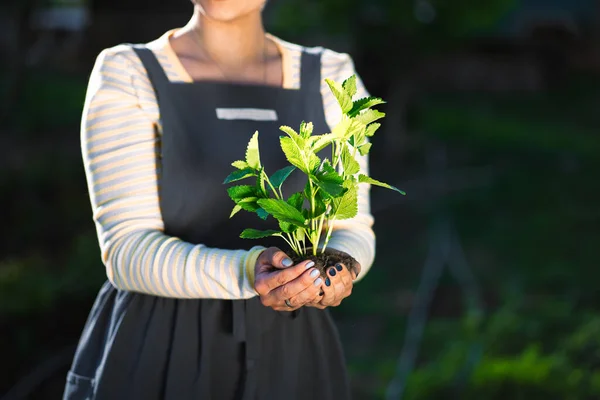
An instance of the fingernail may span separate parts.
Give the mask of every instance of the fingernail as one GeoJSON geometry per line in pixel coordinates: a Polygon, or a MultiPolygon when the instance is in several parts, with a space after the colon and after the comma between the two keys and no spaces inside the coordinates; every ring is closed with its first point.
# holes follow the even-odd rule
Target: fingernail
{"type": "Polygon", "coordinates": [[[282,261],[282,265],[285,267],[288,267],[292,265],[293,263],[292,259],[286,258],[282,261]]]}
{"type": "Polygon", "coordinates": [[[331,282],[329,278],[327,277],[325,280],[325,285],[329,287],[331,284],[331,282]]]}
{"type": "Polygon", "coordinates": [[[336,271],[342,271],[343,268],[341,264],[338,264],[334,267],[338,270],[336,271]]]}
{"type": "Polygon", "coordinates": [[[314,283],[315,286],[320,286],[322,283],[322,278],[319,278],[315,280],[314,283]]]}
{"type": "Polygon", "coordinates": [[[329,271],[329,273],[331,276],[335,276],[336,275],[336,271],[335,268],[331,268],[329,271]]]}
{"type": "Polygon", "coordinates": [[[318,276],[319,276],[319,271],[316,269],[314,270],[310,273],[310,277],[315,278],[318,276]]]}
{"type": "Polygon", "coordinates": [[[311,268],[316,264],[312,261],[308,262],[306,265],[306,269],[310,269],[311,268]]]}

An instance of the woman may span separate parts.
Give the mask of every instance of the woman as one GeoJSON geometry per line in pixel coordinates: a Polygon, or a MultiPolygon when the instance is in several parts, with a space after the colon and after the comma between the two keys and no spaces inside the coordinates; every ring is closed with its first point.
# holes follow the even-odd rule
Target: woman
{"type": "MultiPolygon", "coordinates": [[[[344,359],[334,324],[325,308],[338,305],[349,295],[361,269],[361,279],[374,261],[374,237],[369,206],[369,186],[361,187],[358,217],[336,224],[329,247],[351,255],[357,262],[350,272],[340,264],[329,270],[324,280],[307,260],[294,265],[284,252],[264,242],[246,250],[249,243],[238,238],[242,227],[256,227],[258,218],[250,214],[229,219],[232,203],[222,182],[231,169],[230,163],[243,156],[248,139],[257,129],[260,133],[262,159],[269,172],[286,165],[278,141],[280,125],[298,126],[302,120],[313,121],[316,132],[328,132],[341,115],[324,81],[325,76],[339,81],[355,73],[350,56],[319,48],[302,48],[264,33],[261,15],[265,0],[194,0],[194,14],[187,25],[145,45],[122,45],[102,51],[90,78],[82,125],[82,149],[95,223],[108,279],[99,294],[87,322],[67,380],[64,399],[152,400],[219,399],[346,399],[350,397],[344,359]]],[[[367,157],[360,159],[361,168],[367,172],[367,157]]],[[[367,95],[359,81],[359,96],[367,95]]],[[[299,177],[289,185],[301,185],[299,177]]]]}

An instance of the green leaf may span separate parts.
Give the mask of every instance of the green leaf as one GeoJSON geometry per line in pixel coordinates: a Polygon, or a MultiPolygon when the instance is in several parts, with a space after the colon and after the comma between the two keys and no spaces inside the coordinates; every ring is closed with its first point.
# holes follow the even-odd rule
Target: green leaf
{"type": "Polygon", "coordinates": [[[307,139],[312,135],[314,127],[312,122],[307,123],[303,121],[300,126],[300,136],[305,139],[307,139]]]}
{"type": "Polygon", "coordinates": [[[346,92],[351,98],[356,95],[357,91],[357,80],[356,75],[352,75],[347,79],[343,82],[342,86],[346,92]]]}
{"type": "Polygon", "coordinates": [[[240,205],[236,204],[231,212],[229,219],[230,218],[231,218],[240,211],[242,210],[242,207],[240,205]]]}
{"type": "Polygon", "coordinates": [[[238,203],[238,204],[251,203],[256,202],[258,199],[258,197],[246,197],[248,198],[241,199],[238,203]]]}
{"type": "MultiPolygon", "coordinates": [[[[254,212],[259,208],[257,204],[258,197],[256,195],[256,188],[253,186],[243,185],[235,186],[228,189],[228,193],[230,197],[235,202],[237,206],[247,211],[254,212]]],[[[235,214],[239,211],[234,206],[235,214]]]]}
{"type": "Polygon", "coordinates": [[[301,170],[306,173],[306,167],[302,155],[301,150],[295,141],[289,137],[280,137],[280,144],[288,162],[301,170]]]}
{"type": "Polygon", "coordinates": [[[259,207],[256,201],[250,201],[246,202],[239,202],[237,205],[241,207],[244,210],[250,212],[255,212],[257,211],[259,207]]]}
{"type": "Polygon", "coordinates": [[[365,139],[365,135],[366,125],[363,123],[357,120],[352,120],[352,122],[349,128],[347,133],[347,137],[350,138],[354,137],[356,140],[357,138],[359,143],[360,142],[365,139]]]}
{"type": "Polygon", "coordinates": [[[331,164],[328,159],[324,159],[317,170],[316,170],[312,176],[312,180],[316,183],[319,188],[332,197],[336,197],[341,195],[344,189],[343,186],[344,181],[343,177],[338,174],[331,164]]]}
{"type": "Polygon", "coordinates": [[[256,131],[250,140],[247,147],[246,154],[246,160],[245,160],[249,167],[255,170],[259,170],[261,166],[260,159],[259,147],[258,138],[258,131],[256,131]]]}
{"type": "Polygon", "coordinates": [[[385,183],[379,181],[367,176],[363,174],[362,174],[360,175],[359,176],[359,182],[362,183],[366,183],[394,190],[400,193],[401,194],[405,195],[405,192],[395,187],[385,183]]]}
{"type": "Polygon", "coordinates": [[[237,203],[243,199],[250,197],[256,196],[257,190],[256,192],[256,187],[248,185],[239,185],[237,186],[233,186],[227,189],[228,194],[233,201],[237,203]]]}
{"type": "Polygon", "coordinates": [[[363,112],[355,117],[357,121],[359,121],[367,125],[375,121],[384,117],[385,117],[385,113],[375,110],[371,109],[368,109],[363,112]]]}
{"type": "Polygon", "coordinates": [[[359,153],[363,156],[367,155],[371,149],[372,143],[368,143],[361,145],[358,149],[359,153]]]}
{"type": "Polygon", "coordinates": [[[276,188],[280,188],[285,181],[289,176],[296,168],[297,167],[291,166],[287,166],[277,171],[271,176],[270,181],[272,185],[276,188]]]}
{"type": "Polygon", "coordinates": [[[342,164],[343,170],[345,175],[354,175],[360,171],[360,166],[358,162],[354,158],[350,152],[347,146],[343,146],[341,157],[342,164]]]}
{"type": "Polygon", "coordinates": [[[308,161],[308,169],[309,171],[313,171],[318,168],[321,162],[321,159],[311,150],[313,149],[309,149],[308,151],[307,149],[309,163],[308,161]]]}
{"type": "Polygon", "coordinates": [[[266,178],[266,174],[264,172],[264,167],[261,167],[260,171],[257,178],[256,186],[259,191],[260,191],[261,195],[260,197],[269,198],[268,193],[266,189],[266,181],[265,183],[266,178]]]}
{"type": "Polygon", "coordinates": [[[335,137],[337,139],[345,141],[351,136],[348,133],[348,132],[352,124],[353,120],[346,115],[342,115],[342,117],[338,124],[333,128],[332,133],[335,137]]]}
{"type": "Polygon", "coordinates": [[[316,153],[322,150],[326,147],[334,142],[339,136],[335,133],[327,133],[329,134],[316,135],[311,137],[311,144],[312,150],[316,153]]]}
{"type": "Polygon", "coordinates": [[[287,233],[291,233],[295,232],[298,228],[298,226],[284,221],[279,221],[279,225],[282,232],[287,233]]]}
{"type": "Polygon", "coordinates": [[[306,143],[305,139],[292,128],[288,126],[282,125],[284,126],[280,126],[280,130],[287,134],[289,138],[295,142],[299,148],[303,149],[305,147],[306,143]]]}
{"type": "Polygon", "coordinates": [[[306,234],[304,229],[296,229],[294,232],[294,236],[297,241],[302,242],[306,239],[306,234]]]}
{"type": "Polygon", "coordinates": [[[379,123],[372,123],[368,125],[365,132],[366,137],[370,137],[374,136],[375,132],[380,128],[381,124],[379,123]]]}
{"type": "Polygon", "coordinates": [[[223,183],[226,184],[238,181],[249,177],[256,176],[256,171],[251,168],[245,168],[247,169],[237,170],[233,171],[231,174],[226,177],[223,183]]]}
{"type": "Polygon", "coordinates": [[[366,137],[365,133],[366,131],[366,125],[358,121],[354,120],[352,123],[348,132],[350,144],[354,147],[360,146],[365,143],[366,137]]]}
{"type": "Polygon", "coordinates": [[[258,208],[256,211],[257,215],[263,220],[265,220],[268,218],[269,214],[269,213],[262,208],[258,208]]]}
{"type": "Polygon", "coordinates": [[[353,218],[357,215],[358,211],[358,186],[354,183],[350,181],[346,181],[345,186],[347,190],[344,195],[339,198],[334,199],[332,203],[333,209],[333,219],[341,220],[353,218]]]}
{"type": "Polygon", "coordinates": [[[376,105],[382,104],[386,103],[381,98],[373,97],[367,97],[354,101],[353,106],[351,110],[348,114],[353,117],[359,114],[363,110],[367,109],[376,105]]]}
{"type": "Polygon", "coordinates": [[[300,169],[304,173],[308,174],[318,166],[320,162],[319,157],[310,149],[306,149],[299,147],[295,141],[288,137],[280,137],[280,144],[288,162],[300,169]]]}
{"type": "Polygon", "coordinates": [[[295,138],[299,136],[299,134],[292,128],[286,125],[282,125],[279,129],[283,132],[287,134],[290,138],[295,138]]]}
{"type": "Polygon", "coordinates": [[[287,203],[295,208],[299,211],[302,211],[304,203],[304,195],[300,192],[292,194],[289,198],[288,197],[287,203]]]}
{"type": "Polygon", "coordinates": [[[236,168],[241,170],[249,168],[249,166],[245,161],[237,160],[239,161],[234,161],[231,165],[236,168]]]}
{"type": "Polygon", "coordinates": [[[344,89],[342,85],[339,83],[329,79],[325,79],[326,82],[341,108],[341,109],[344,114],[351,110],[353,105],[352,99],[344,89]]]}
{"type": "Polygon", "coordinates": [[[245,229],[240,235],[240,238],[247,239],[257,239],[264,238],[272,236],[280,235],[282,233],[281,232],[274,230],[266,230],[262,231],[257,229],[247,228],[249,229],[245,229]]]}
{"type": "Polygon", "coordinates": [[[308,214],[312,219],[317,218],[323,215],[327,210],[327,205],[330,201],[331,203],[331,198],[323,195],[323,192],[321,192],[316,196],[315,201],[315,208],[314,212],[309,212],[308,214]]]}
{"type": "Polygon", "coordinates": [[[295,208],[284,201],[279,199],[261,199],[257,202],[263,209],[275,218],[280,221],[288,222],[300,226],[305,226],[306,221],[302,213],[295,208]]]}

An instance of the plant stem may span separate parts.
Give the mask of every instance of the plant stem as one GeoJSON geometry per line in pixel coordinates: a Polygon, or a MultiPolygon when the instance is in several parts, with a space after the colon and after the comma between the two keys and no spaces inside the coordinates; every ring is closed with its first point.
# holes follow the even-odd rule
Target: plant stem
{"type": "MultiPolygon", "coordinates": [[[[303,253],[305,256],[307,252],[306,247],[306,240],[302,242],[303,246],[303,253]]],[[[305,237],[306,235],[306,229],[305,231],[305,237]]]]}
{"type": "Polygon", "coordinates": [[[302,250],[302,246],[300,241],[297,237],[296,234],[292,234],[292,237],[298,250],[298,255],[303,255],[304,253],[300,250],[302,250]]]}
{"type": "Polygon", "coordinates": [[[294,243],[294,241],[290,234],[288,233],[285,234],[289,237],[287,238],[282,235],[278,235],[281,237],[285,240],[294,252],[299,255],[299,250],[294,243]]]}
{"type": "Polygon", "coordinates": [[[333,140],[331,146],[332,144],[332,164],[335,169],[336,161],[336,144],[335,140],[333,140]]]}
{"type": "Polygon", "coordinates": [[[327,247],[329,241],[332,233],[333,227],[333,220],[329,220],[331,221],[328,221],[328,225],[327,234],[322,249],[323,253],[327,247]]]}
{"type": "Polygon", "coordinates": [[[281,196],[279,194],[270,181],[267,175],[263,169],[262,173],[264,176],[265,180],[273,192],[276,197],[276,198],[280,200],[283,196],[279,197],[281,196]]]}
{"type": "MultiPolygon", "coordinates": [[[[326,219],[327,213],[324,213],[320,218],[319,224],[317,232],[316,244],[318,245],[320,241],[324,225],[326,219]]],[[[323,247],[322,252],[324,249],[323,247]]]]}
{"type": "Polygon", "coordinates": [[[316,228],[315,224],[315,220],[313,216],[315,212],[315,203],[314,199],[315,197],[314,188],[312,182],[312,181],[309,176],[308,178],[309,188],[309,200],[311,212],[310,217],[311,215],[310,222],[310,233],[309,238],[310,240],[313,245],[313,254],[314,252],[315,243],[314,240],[314,236],[316,228]]]}

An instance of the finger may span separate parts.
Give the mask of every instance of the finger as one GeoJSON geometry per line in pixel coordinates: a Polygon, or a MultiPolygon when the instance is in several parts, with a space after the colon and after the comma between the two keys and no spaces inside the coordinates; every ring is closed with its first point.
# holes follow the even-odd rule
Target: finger
{"type": "Polygon", "coordinates": [[[324,293],[322,289],[320,289],[321,291],[319,295],[310,302],[305,305],[305,306],[317,308],[322,310],[326,308],[327,308],[327,306],[322,304],[321,303],[324,293]]]}
{"type": "Polygon", "coordinates": [[[255,290],[261,295],[267,295],[272,291],[289,283],[297,279],[308,269],[314,265],[314,261],[306,260],[292,267],[281,270],[279,270],[268,272],[259,272],[255,277],[255,290]]]}
{"type": "MultiPolygon", "coordinates": [[[[275,304],[282,304],[287,299],[289,300],[295,296],[298,296],[303,291],[310,288],[313,292],[311,293],[313,297],[318,293],[322,282],[322,278],[319,282],[320,273],[317,269],[313,268],[315,262],[307,261],[300,264],[303,265],[304,271],[299,277],[283,285],[279,286],[270,292],[268,296],[276,298],[275,304]],[[311,266],[307,270],[306,266],[311,266]]],[[[281,271],[282,273],[286,271],[281,271]]]]}
{"type": "MultiPolygon", "coordinates": [[[[296,295],[289,298],[288,301],[292,306],[292,308],[298,308],[308,304],[316,300],[314,299],[320,298],[319,293],[321,289],[321,285],[323,284],[323,279],[319,275],[319,271],[315,270],[317,273],[316,278],[310,286],[306,288],[296,295]]],[[[290,308],[287,304],[285,305],[290,308]]]]}
{"type": "Polygon", "coordinates": [[[314,302],[308,303],[304,306],[309,307],[317,308],[322,310],[327,308],[327,306],[321,304],[320,302],[320,298],[314,302]]]}
{"type": "Polygon", "coordinates": [[[352,275],[352,280],[356,280],[360,273],[362,268],[360,263],[357,262],[356,261],[351,269],[352,275]]]}
{"type": "Polygon", "coordinates": [[[280,269],[284,269],[292,266],[293,262],[286,253],[275,247],[271,247],[267,253],[265,254],[266,258],[266,263],[271,266],[280,269]]]}
{"type": "Polygon", "coordinates": [[[332,267],[327,270],[327,274],[331,280],[331,284],[335,290],[335,298],[334,303],[344,298],[344,295],[346,291],[346,286],[342,280],[342,273],[338,271],[335,267],[332,267]]]}
{"type": "Polygon", "coordinates": [[[335,300],[335,289],[333,285],[332,284],[331,277],[327,276],[324,280],[324,284],[322,286],[323,293],[323,297],[320,302],[321,305],[326,306],[332,306],[335,300]]]}
{"type": "Polygon", "coordinates": [[[324,280],[321,284],[321,287],[318,288],[318,292],[316,296],[305,304],[305,306],[309,307],[313,307],[321,309],[327,308],[319,303],[321,302],[324,293],[323,292],[322,286],[324,285],[324,280]]]}
{"type": "Polygon", "coordinates": [[[344,286],[344,290],[342,293],[342,299],[349,296],[351,294],[353,287],[353,281],[351,272],[342,264],[337,264],[335,267],[337,275],[344,286]]]}

